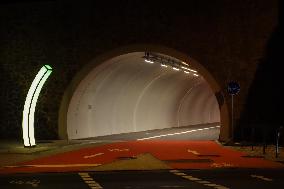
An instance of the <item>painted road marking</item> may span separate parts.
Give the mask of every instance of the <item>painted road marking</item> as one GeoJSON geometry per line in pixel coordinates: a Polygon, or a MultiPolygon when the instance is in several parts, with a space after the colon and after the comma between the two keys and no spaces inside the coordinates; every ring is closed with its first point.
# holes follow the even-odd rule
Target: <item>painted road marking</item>
{"type": "Polygon", "coordinates": [[[83,177],[81,178],[85,181],[92,181],[93,179],[89,177],[87,178],[88,177],[83,177]]]}
{"type": "Polygon", "coordinates": [[[94,182],[93,178],[91,181],[85,181],[85,183],[92,184],[97,184],[95,180],[94,182]]]}
{"type": "Polygon", "coordinates": [[[199,153],[196,151],[195,151],[188,149],[188,153],[189,152],[195,155],[200,155],[200,153],[199,153]]]}
{"type": "Polygon", "coordinates": [[[90,158],[96,157],[102,155],[104,155],[104,153],[99,153],[95,154],[86,156],[84,156],[85,159],[90,158]]]}
{"type": "Polygon", "coordinates": [[[190,175],[188,175],[177,170],[172,170],[168,171],[178,176],[182,176],[184,178],[193,182],[195,182],[201,184],[205,186],[211,187],[217,189],[230,189],[230,188],[220,185],[212,183],[208,181],[203,180],[199,178],[194,177],[190,175]]]}
{"type": "Polygon", "coordinates": [[[129,151],[129,149],[107,149],[112,152],[115,151],[119,152],[124,151],[129,151]]]}
{"type": "Polygon", "coordinates": [[[263,176],[255,175],[251,175],[252,178],[256,178],[266,181],[273,181],[273,179],[267,178],[263,176]]]}
{"type": "Polygon", "coordinates": [[[207,181],[199,180],[201,181],[197,181],[198,183],[203,184],[209,184],[211,182],[207,181]]]}
{"type": "Polygon", "coordinates": [[[184,186],[181,186],[176,185],[172,186],[160,186],[160,188],[184,188],[184,186]]]}
{"type": "Polygon", "coordinates": [[[89,183],[87,184],[91,187],[99,187],[101,186],[97,183],[89,183]]]}
{"type": "Polygon", "coordinates": [[[169,136],[171,136],[183,134],[194,132],[205,130],[211,129],[220,128],[220,126],[213,126],[215,127],[211,127],[199,129],[190,130],[182,132],[173,133],[160,135],[149,137],[148,137],[137,139],[139,141],[151,139],[164,137],[169,136]]]}
{"type": "Polygon", "coordinates": [[[174,174],[177,174],[175,175],[181,176],[186,175],[186,174],[178,172],[174,174]]]}
{"type": "Polygon", "coordinates": [[[219,185],[220,186],[216,186],[215,189],[229,189],[229,188],[219,185]]]}
{"type": "Polygon", "coordinates": [[[42,165],[32,164],[30,165],[26,165],[10,166],[3,166],[6,168],[14,168],[29,167],[44,168],[55,168],[70,167],[95,167],[100,165],[102,164],[50,164],[42,165]]]}
{"type": "Polygon", "coordinates": [[[92,189],[101,189],[103,188],[100,184],[93,180],[88,173],[78,173],[86,184],[92,189]]]}
{"type": "Polygon", "coordinates": [[[217,168],[230,167],[237,167],[235,165],[228,163],[213,163],[209,166],[217,168]]]}
{"type": "Polygon", "coordinates": [[[197,178],[187,175],[182,177],[192,181],[200,181],[202,179],[197,178]]]}
{"type": "Polygon", "coordinates": [[[40,180],[38,180],[34,179],[29,181],[17,180],[13,180],[8,183],[12,184],[23,185],[25,185],[23,184],[30,185],[33,187],[38,187],[40,183],[40,180]]]}
{"type": "Polygon", "coordinates": [[[210,183],[207,183],[203,185],[214,187],[218,187],[220,185],[210,183]]]}
{"type": "Polygon", "coordinates": [[[175,170],[170,170],[171,173],[177,173],[181,171],[175,170]]]}

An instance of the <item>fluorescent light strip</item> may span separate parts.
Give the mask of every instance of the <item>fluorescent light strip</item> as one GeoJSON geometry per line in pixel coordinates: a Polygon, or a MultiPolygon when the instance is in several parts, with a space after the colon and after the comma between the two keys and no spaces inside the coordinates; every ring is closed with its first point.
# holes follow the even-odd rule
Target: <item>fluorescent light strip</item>
{"type": "Polygon", "coordinates": [[[145,59],[145,62],[152,64],[155,63],[153,61],[145,59]]]}
{"type": "Polygon", "coordinates": [[[184,134],[193,132],[205,130],[217,128],[220,128],[220,126],[213,126],[215,127],[211,127],[199,129],[190,130],[182,132],[176,133],[172,133],[168,134],[160,135],[149,137],[137,139],[138,141],[147,140],[151,139],[164,137],[169,136],[184,134]]]}
{"type": "Polygon", "coordinates": [[[181,70],[175,67],[173,67],[173,71],[174,70],[178,71],[181,70]]]}
{"type": "Polygon", "coordinates": [[[49,65],[45,65],[40,69],[32,83],[27,95],[25,102],[23,113],[23,117],[22,126],[23,132],[24,146],[35,146],[34,129],[34,114],[37,101],[38,98],[41,90],[45,82],[51,73],[52,69],[49,65]]]}
{"type": "Polygon", "coordinates": [[[167,65],[163,64],[160,65],[163,67],[169,67],[167,65]]]}
{"type": "Polygon", "coordinates": [[[189,72],[188,71],[184,71],[184,73],[189,74],[189,72]]]}
{"type": "Polygon", "coordinates": [[[185,69],[192,72],[197,73],[197,71],[189,68],[187,67],[182,66],[181,68],[185,69]]]}
{"type": "Polygon", "coordinates": [[[197,77],[200,75],[196,74],[192,74],[197,77]]]}
{"type": "Polygon", "coordinates": [[[181,63],[188,66],[189,64],[186,63],[182,61],[181,63]]]}

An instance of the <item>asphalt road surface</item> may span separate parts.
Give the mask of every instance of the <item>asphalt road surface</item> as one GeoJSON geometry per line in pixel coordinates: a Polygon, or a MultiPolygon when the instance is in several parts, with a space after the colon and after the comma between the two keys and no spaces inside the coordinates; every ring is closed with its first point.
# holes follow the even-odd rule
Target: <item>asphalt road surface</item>
{"type": "Polygon", "coordinates": [[[204,124],[180,127],[161,129],[147,131],[137,132],[121,134],[112,135],[104,136],[89,138],[88,139],[95,141],[106,140],[117,141],[138,140],[145,139],[143,140],[151,139],[155,139],[176,140],[216,140],[219,138],[220,128],[220,123],[213,123],[209,124],[204,124]]]}
{"type": "Polygon", "coordinates": [[[261,169],[217,169],[213,170],[191,170],[139,171],[123,171],[101,172],[83,172],[63,173],[29,174],[1,175],[0,178],[0,189],[24,189],[28,188],[43,189],[59,188],[62,189],[96,189],[100,188],[113,189],[139,189],[146,188],[151,189],[160,188],[185,188],[208,189],[212,188],[219,189],[237,188],[244,189],[252,189],[283,188],[284,182],[284,169],[266,169],[268,170],[261,169]]]}

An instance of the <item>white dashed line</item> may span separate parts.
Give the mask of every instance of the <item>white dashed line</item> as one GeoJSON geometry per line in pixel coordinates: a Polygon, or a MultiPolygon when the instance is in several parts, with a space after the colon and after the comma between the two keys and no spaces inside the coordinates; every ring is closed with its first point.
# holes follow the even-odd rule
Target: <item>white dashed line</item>
{"type": "Polygon", "coordinates": [[[266,181],[273,181],[273,179],[267,178],[263,176],[255,175],[251,175],[252,178],[256,178],[266,181]]]}
{"type": "Polygon", "coordinates": [[[214,188],[216,189],[228,189],[230,188],[226,187],[220,185],[216,187],[214,188]]]}
{"type": "Polygon", "coordinates": [[[171,173],[177,173],[181,171],[175,170],[170,170],[171,173]]]}
{"type": "Polygon", "coordinates": [[[78,173],[87,185],[92,189],[101,189],[103,188],[100,184],[93,180],[88,173],[78,173]]]}
{"type": "Polygon", "coordinates": [[[188,175],[184,173],[177,170],[172,170],[168,171],[178,176],[180,176],[188,180],[196,183],[201,184],[205,186],[211,187],[217,189],[230,189],[230,188],[220,185],[212,183],[208,181],[203,180],[199,178],[194,177],[190,175],[188,175]]]}
{"type": "Polygon", "coordinates": [[[83,177],[81,178],[85,181],[92,181],[94,179],[90,178],[83,177]]]}
{"type": "Polygon", "coordinates": [[[177,186],[159,186],[162,188],[184,188],[184,186],[180,186],[176,185],[177,186]]]}
{"type": "Polygon", "coordinates": [[[196,181],[201,184],[206,184],[211,183],[209,181],[205,181],[199,180],[201,181],[196,181]]]}
{"type": "Polygon", "coordinates": [[[200,181],[202,179],[197,178],[187,175],[182,177],[192,181],[200,181]]]}
{"type": "Polygon", "coordinates": [[[219,187],[220,185],[209,183],[210,184],[205,184],[203,185],[214,187],[219,187]]]}
{"type": "Polygon", "coordinates": [[[177,172],[178,173],[173,173],[179,176],[187,175],[183,173],[177,172]]]}

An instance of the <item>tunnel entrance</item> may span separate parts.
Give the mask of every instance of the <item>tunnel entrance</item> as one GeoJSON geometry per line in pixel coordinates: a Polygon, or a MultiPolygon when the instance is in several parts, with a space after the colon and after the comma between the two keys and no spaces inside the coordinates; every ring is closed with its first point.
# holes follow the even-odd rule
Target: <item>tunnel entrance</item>
{"type": "Polygon", "coordinates": [[[61,105],[59,125],[59,133],[61,138],[79,139],[118,134],[170,128],[195,127],[199,125],[210,124],[221,125],[221,134],[223,125],[222,124],[220,106],[216,98],[214,89],[202,74],[203,69],[199,69],[190,61],[185,61],[158,51],[131,51],[133,52],[123,53],[100,60],[85,69],[85,73],[78,77],[77,75],[77,82],[73,82],[72,91],[65,99],[61,105]],[[177,66],[175,63],[181,63],[177,66]]]}

